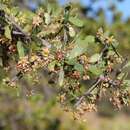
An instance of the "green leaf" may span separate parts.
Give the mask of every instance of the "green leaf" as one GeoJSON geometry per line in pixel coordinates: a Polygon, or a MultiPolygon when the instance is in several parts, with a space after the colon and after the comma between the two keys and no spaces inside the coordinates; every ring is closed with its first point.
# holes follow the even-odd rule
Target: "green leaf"
{"type": "Polygon", "coordinates": [[[130,80],[124,80],[123,83],[128,86],[130,87],[130,80]]]}
{"type": "Polygon", "coordinates": [[[5,34],[6,38],[11,39],[12,39],[11,35],[11,31],[9,26],[6,26],[5,29],[5,34]]]}
{"type": "Polygon", "coordinates": [[[100,54],[97,53],[91,56],[89,61],[90,63],[94,63],[100,60],[100,54]]]}
{"type": "Polygon", "coordinates": [[[130,60],[129,62],[122,68],[130,67],[130,60]]]}
{"type": "Polygon", "coordinates": [[[13,15],[14,16],[18,15],[19,11],[19,8],[17,7],[12,7],[11,12],[13,15]]]}
{"type": "Polygon", "coordinates": [[[90,72],[94,75],[98,76],[102,74],[103,72],[104,71],[100,68],[94,65],[91,65],[89,68],[89,72],[90,72]]]}
{"type": "Polygon", "coordinates": [[[84,24],[83,21],[76,17],[69,17],[69,22],[78,27],[83,27],[84,24]]]}
{"type": "Polygon", "coordinates": [[[23,29],[24,32],[29,33],[29,32],[31,29],[32,28],[30,24],[29,25],[25,25],[23,29]]]}
{"type": "Polygon", "coordinates": [[[23,58],[25,56],[23,44],[21,41],[18,41],[17,44],[17,48],[19,56],[19,58],[23,58]]]}
{"type": "Polygon", "coordinates": [[[45,13],[44,15],[45,19],[45,22],[48,26],[50,24],[51,20],[50,14],[49,13],[45,13]]]}
{"type": "Polygon", "coordinates": [[[82,65],[78,63],[76,65],[75,63],[74,69],[82,73],[84,70],[84,69],[83,65],[82,65]]]}
{"type": "Polygon", "coordinates": [[[75,65],[77,61],[76,58],[72,58],[74,59],[70,59],[66,61],[65,62],[70,65],[75,65]]]}
{"type": "Polygon", "coordinates": [[[0,67],[3,67],[3,62],[1,57],[0,60],[0,67]]]}
{"type": "Polygon", "coordinates": [[[71,51],[69,55],[69,59],[72,59],[80,55],[86,51],[86,49],[82,47],[81,47],[78,45],[76,45],[71,51]]]}
{"type": "Polygon", "coordinates": [[[30,23],[35,15],[35,13],[29,10],[23,10],[23,16],[25,17],[26,21],[26,22],[30,23]],[[29,17],[28,18],[28,16],[29,16],[29,17]]]}
{"type": "Polygon", "coordinates": [[[116,48],[118,47],[119,43],[120,42],[115,41],[112,45],[116,48]]]}
{"type": "Polygon", "coordinates": [[[48,69],[51,71],[53,71],[56,64],[56,61],[54,61],[48,64],[48,69]]]}
{"type": "Polygon", "coordinates": [[[95,37],[91,35],[88,35],[85,39],[86,42],[90,43],[94,43],[95,41],[95,37]]]}
{"type": "Polygon", "coordinates": [[[80,39],[77,39],[75,47],[71,50],[69,54],[67,55],[68,59],[72,59],[76,57],[81,55],[82,54],[87,51],[88,47],[88,44],[94,42],[94,37],[92,36],[87,36],[84,40],[79,38],[80,39]]]}
{"type": "Polygon", "coordinates": [[[71,6],[69,5],[67,5],[64,10],[64,23],[66,24],[68,21],[70,13],[70,10],[71,6]]]}
{"type": "Polygon", "coordinates": [[[69,26],[69,33],[70,37],[74,37],[76,34],[76,33],[73,27],[71,26],[69,26]]]}
{"type": "Polygon", "coordinates": [[[60,69],[58,81],[59,86],[62,86],[64,81],[64,71],[62,66],[60,69]]]}
{"type": "Polygon", "coordinates": [[[47,5],[47,12],[50,14],[53,10],[52,11],[52,6],[49,2],[47,5]]]}

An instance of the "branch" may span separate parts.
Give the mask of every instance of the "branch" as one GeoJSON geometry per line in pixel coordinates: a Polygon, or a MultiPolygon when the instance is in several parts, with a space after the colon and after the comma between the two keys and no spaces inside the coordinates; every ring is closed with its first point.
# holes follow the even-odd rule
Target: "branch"
{"type": "Polygon", "coordinates": [[[94,84],[93,84],[91,88],[88,89],[90,90],[88,90],[80,97],[78,101],[75,105],[76,108],[80,103],[81,105],[81,103],[86,96],[87,98],[88,94],[89,96],[91,92],[97,88],[99,83],[101,82],[103,77],[99,76],[101,77],[97,78],[97,79],[94,84]]]}
{"type": "MultiPolygon", "coordinates": [[[[6,20],[9,22],[9,24],[12,24],[14,26],[15,29],[12,31],[14,35],[22,35],[22,36],[25,36],[27,40],[31,41],[32,39],[32,37],[29,34],[23,31],[23,29],[15,21],[14,19],[16,19],[13,16],[9,16],[8,14],[5,13],[5,11],[4,11],[4,16],[6,20]],[[16,29],[16,30],[15,30],[16,29]]],[[[41,41],[42,45],[46,46],[46,47],[51,48],[51,44],[47,40],[44,39],[42,39],[36,36],[35,36],[39,40],[41,41]]]]}
{"type": "MultiPolygon", "coordinates": [[[[9,15],[5,14],[5,17],[7,21],[10,23],[19,31],[21,31],[19,33],[20,33],[25,36],[27,39],[30,39],[30,37],[29,34],[28,34],[22,30],[22,28],[16,23],[15,20],[14,20],[15,18],[13,16],[9,16],[9,15]]],[[[15,34],[16,32],[14,32],[15,34]]],[[[18,32],[17,33],[18,33],[18,32]]]]}

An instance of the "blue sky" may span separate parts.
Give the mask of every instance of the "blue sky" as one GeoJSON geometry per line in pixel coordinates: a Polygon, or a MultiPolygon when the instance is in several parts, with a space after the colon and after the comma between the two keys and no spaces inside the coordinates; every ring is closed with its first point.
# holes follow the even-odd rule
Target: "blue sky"
{"type": "Polygon", "coordinates": [[[120,3],[122,4],[117,3],[117,6],[119,10],[123,12],[123,18],[126,19],[128,17],[130,17],[130,0],[124,0],[124,2],[120,3]]]}
{"type": "MultiPolygon", "coordinates": [[[[123,14],[123,15],[122,19],[125,20],[129,17],[130,17],[130,0],[125,0],[122,2],[117,2],[117,0],[99,0],[99,2],[98,3],[93,5],[93,6],[95,9],[95,10],[101,7],[106,11],[106,16],[109,18],[111,14],[110,13],[110,12],[105,9],[112,3],[116,3],[115,4],[118,10],[122,12],[123,14]]],[[[80,0],[80,3],[85,6],[86,5],[88,5],[91,0],[80,0]]],[[[59,0],[60,3],[63,4],[69,0],[59,0]]]]}
{"type": "MultiPolygon", "coordinates": [[[[97,0],[99,1],[95,4],[93,4],[94,9],[96,10],[101,7],[105,10],[107,19],[111,21],[110,19],[111,17],[111,12],[107,10],[107,6],[108,7],[113,3],[116,5],[117,9],[123,13],[123,15],[122,19],[125,20],[129,17],[130,17],[130,0],[125,0],[122,2],[117,2],[117,0],[97,0]]],[[[28,6],[33,9],[34,9],[38,6],[38,2],[43,1],[44,0],[27,0],[28,2],[28,6]]],[[[83,6],[88,5],[89,5],[89,4],[91,0],[79,0],[80,2],[83,6]]],[[[65,4],[67,1],[70,1],[68,0],[58,0],[61,5],[65,4]]]]}

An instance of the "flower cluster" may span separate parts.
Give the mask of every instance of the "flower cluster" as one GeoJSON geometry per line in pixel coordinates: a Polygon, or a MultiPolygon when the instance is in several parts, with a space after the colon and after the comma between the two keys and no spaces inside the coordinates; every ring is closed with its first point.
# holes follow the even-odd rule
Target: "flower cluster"
{"type": "Polygon", "coordinates": [[[115,36],[108,36],[108,33],[104,33],[102,28],[100,28],[97,32],[96,37],[104,44],[109,44],[107,45],[115,43],[116,41],[114,37],[115,36]]]}
{"type": "Polygon", "coordinates": [[[79,105],[81,106],[77,106],[79,107],[75,110],[77,111],[74,111],[73,116],[75,120],[84,119],[85,114],[88,112],[94,112],[95,111],[96,113],[97,110],[96,105],[93,103],[89,103],[83,102],[79,105]]]}
{"type": "Polygon", "coordinates": [[[121,109],[123,105],[129,106],[127,105],[129,105],[129,101],[130,93],[127,91],[122,91],[116,90],[118,91],[113,92],[113,95],[110,99],[110,100],[115,107],[115,108],[120,109],[121,109]]]}
{"type": "Polygon", "coordinates": [[[20,60],[19,61],[17,65],[18,72],[19,71],[23,73],[27,73],[29,72],[39,70],[37,69],[42,68],[48,65],[51,59],[52,61],[53,57],[54,56],[49,55],[49,51],[48,48],[42,48],[42,51],[38,53],[34,54],[36,53],[32,53],[31,56],[26,56],[24,57],[20,60]]]}

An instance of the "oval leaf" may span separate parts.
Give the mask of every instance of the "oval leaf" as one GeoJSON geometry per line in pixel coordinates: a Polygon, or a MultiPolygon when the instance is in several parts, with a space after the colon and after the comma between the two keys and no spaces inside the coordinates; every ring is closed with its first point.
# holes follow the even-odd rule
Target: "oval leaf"
{"type": "Polygon", "coordinates": [[[44,15],[45,19],[45,23],[48,25],[49,25],[51,21],[51,17],[50,17],[49,13],[45,13],[44,15]]]}
{"type": "Polygon", "coordinates": [[[92,36],[87,36],[84,40],[82,39],[77,39],[75,47],[72,49],[68,55],[68,59],[72,59],[82,54],[87,51],[88,45],[90,43],[94,42],[94,37],[92,36]]]}
{"type": "Polygon", "coordinates": [[[69,22],[73,24],[78,27],[83,27],[84,23],[83,25],[83,21],[78,18],[74,17],[70,17],[69,20],[69,22]]]}
{"type": "Polygon", "coordinates": [[[58,82],[59,86],[62,86],[64,81],[64,71],[62,66],[59,73],[59,77],[58,82]]]}
{"type": "Polygon", "coordinates": [[[5,34],[6,38],[11,39],[12,39],[11,35],[11,31],[9,26],[6,26],[5,29],[5,34]]]}
{"type": "Polygon", "coordinates": [[[86,42],[90,43],[94,43],[95,41],[95,37],[91,35],[88,35],[85,39],[86,42]]]}
{"type": "Polygon", "coordinates": [[[79,46],[75,46],[72,50],[69,55],[69,59],[72,59],[80,55],[85,52],[85,48],[79,46]]]}
{"type": "Polygon", "coordinates": [[[74,59],[70,59],[66,61],[65,62],[70,65],[75,65],[77,61],[75,57],[74,59]]]}
{"type": "Polygon", "coordinates": [[[82,65],[78,63],[76,65],[75,63],[74,69],[82,73],[84,70],[84,69],[83,65],[82,65]]]}
{"type": "Polygon", "coordinates": [[[103,70],[98,67],[94,65],[91,65],[89,68],[89,72],[90,72],[94,75],[98,76],[102,74],[103,72],[103,70]]]}
{"type": "Polygon", "coordinates": [[[21,41],[18,41],[17,44],[17,48],[19,56],[19,58],[23,58],[25,56],[23,44],[21,41]]]}
{"type": "Polygon", "coordinates": [[[74,37],[76,34],[76,33],[73,27],[71,26],[69,26],[69,33],[70,37],[74,37]]]}
{"type": "Polygon", "coordinates": [[[54,68],[56,64],[56,61],[54,61],[48,64],[48,68],[50,71],[54,71],[54,68]]]}
{"type": "Polygon", "coordinates": [[[130,60],[129,62],[122,68],[130,67],[130,60]]]}
{"type": "Polygon", "coordinates": [[[91,56],[89,61],[90,63],[94,63],[100,60],[100,54],[97,53],[91,56]]]}

